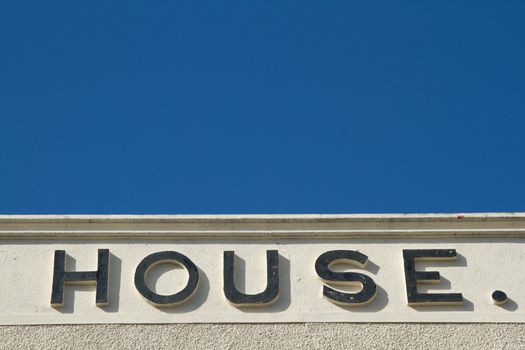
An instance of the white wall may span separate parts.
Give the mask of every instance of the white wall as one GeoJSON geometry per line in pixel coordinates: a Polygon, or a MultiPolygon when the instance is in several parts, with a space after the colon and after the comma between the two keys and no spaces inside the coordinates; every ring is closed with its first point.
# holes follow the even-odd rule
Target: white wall
{"type": "Polygon", "coordinates": [[[80,349],[84,350],[95,349],[206,349],[248,349],[252,350],[283,349],[358,349],[362,350],[395,349],[422,349],[426,350],[461,349],[491,350],[495,349],[516,350],[525,348],[525,324],[335,324],[311,323],[305,324],[210,324],[146,325],[11,326],[0,327],[0,349],[80,349]]]}

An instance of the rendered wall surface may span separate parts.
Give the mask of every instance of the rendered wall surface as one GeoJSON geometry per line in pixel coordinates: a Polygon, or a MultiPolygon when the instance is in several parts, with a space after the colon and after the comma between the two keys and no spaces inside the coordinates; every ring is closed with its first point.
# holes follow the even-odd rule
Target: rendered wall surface
{"type": "MultiPolygon", "coordinates": [[[[46,324],[157,323],[268,323],[313,322],[499,322],[518,323],[525,322],[525,273],[520,272],[525,263],[525,238],[503,239],[446,237],[438,239],[433,238],[389,239],[320,239],[241,241],[237,239],[217,241],[187,240],[138,241],[86,240],[40,240],[22,241],[4,240],[0,250],[2,284],[0,288],[0,325],[30,324],[39,325],[46,324]],[[191,258],[199,269],[200,282],[196,292],[185,303],[170,307],[159,307],[151,304],[139,293],[134,283],[135,270],[141,260],[149,254],[173,249],[191,258]],[[377,285],[376,296],[371,302],[360,306],[337,305],[323,295],[323,286],[330,284],[316,275],[315,259],[325,252],[339,249],[357,250],[370,257],[366,268],[351,266],[348,270],[372,277],[377,285]],[[441,279],[437,284],[418,285],[418,292],[439,294],[461,292],[464,300],[460,305],[408,306],[402,250],[407,249],[429,249],[457,249],[458,259],[450,261],[422,261],[417,263],[417,270],[439,271],[441,279]],[[95,305],[95,285],[65,285],[64,290],[64,304],[60,307],[51,307],[50,300],[53,278],[53,251],[63,249],[71,259],[68,269],[79,271],[95,270],[97,266],[97,252],[98,248],[108,248],[110,253],[109,292],[108,305],[99,307],[95,305]],[[275,249],[279,254],[280,293],[276,302],[260,307],[236,307],[227,300],[223,291],[223,251],[230,250],[236,253],[236,286],[251,294],[259,293],[266,288],[266,260],[265,251],[275,249]],[[503,290],[510,300],[504,305],[495,305],[490,297],[494,290],[503,290]]],[[[188,279],[187,270],[169,265],[160,265],[147,274],[150,284],[159,294],[168,295],[182,290],[188,279]]],[[[360,286],[348,286],[350,294],[359,291],[360,286]]],[[[333,285],[337,290],[347,286],[333,285]]]]}
{"type": "Polygon", "coordinates": [[[161,325],[88,325],[48,326],[0,326],[0,349],[186,349],[389,349],[525,349],[525,324],[379,324],[305,323],[307,324],[183,324],[161,325]]]}
{"type": "MultiPolygon", "coordinates": [[[[29,276],[31,283],[18,285],[22,278],[0,284],[0,295],[4,296],[4,325],[0,327],[0,349],[309,349],[525,349],[525,319],[520,316],[524,305],[521,257],[525,258],[525,213],[489,213],[485,214],[465,214],[298,216],[257,216],[141,217],[41,216],[23,217],[0,216],[0,245],[2,249],[4,274],[12,279],[18,265],[24,271],[27,261],[36,265],[29,276]],[[254,275],[263,274],[264,264],[258,264],[259,252],[288,240],[317,239],[310,253],[306,243],[301,247],[281,245],[279,250],[292,261],[291,268],[300,267],[301,257],[313,259],[326,249],[357,247],[371,254],[371,259],[380,269],[370,271],[388,293],[388,303],[378,304],[405,309],[415,316],[418,312],[406,305],[400,253],[402,248],[456,248],[462,259],[428,268],[440,270],[446,279],[438,292],[453,290],[464,292],[467,301],[461,309],[438,308],[438,323],[421,323],[417,318],[411,323],[386,323],[378,317],[371,323],[312,322],[278,323],[285,313],[276,312],[271,315],[276,320],[248,321],[254,323],[219,323],[211,316],[202,323],[150,324],[162,321],[161,313],[149,315],[148,320],[122,324],[128,302],[141,318],[152,310],[137,295],[129,278],[131,270],[146,252],[145,243],[152,252],[176,242],[202,240],[220,240],[229,249],[234,248],[245,259],[247,268],[263,269],[254,275]],[[61,311],[51,309],[49,303],[52,257],[53,250],[64,249],[78,262],[76,269],[92,269],[95,249],[105,244],[122,260],[119,267],[122,278],[117,278],[120,310],[105,313],[93,305],[93,287],[70,289],[67,297],[70,303],[61,311]],[[58,317],[55,325],[19,325],[9,317],[27,315],[32,321],[50,310],[58,317]],[[512,302],[505,307],[494,305],[490,299],[490,291],[497,288],[506,290],[512,302]],[[85,310],[91,311],[89,324],[61,324],[68,316],[77,317],[85,310]],[[471,317],[459,323],[442,321],[456,310],[471,317]],[[28,291],[37,296],[35,306],[29,309],[24,294],[15,291],[28,291]],[[114,324],[100,324],[104,315],[112,315],[114,324]],[[144,241],[124,249],[122,244],[139,239],[144,241]],[[508,317],[499,321],[511,323],[493,323],[499,314],[508,317]],[[5,302],[9,296],[14,296],[12,305],[5,302]]],[[[211,293],[202,301],[227,306],[221,293],[221,272],[191,248],[188,252],[205,270],[209,277],[211,293]]],[[[307,260],[305,275],[313,294],[304,300],[315,300],[329,311],[332,306],[320,297],[321,285],[307,260]]],[[[223,247],[210,245],[210,252],[219,257],[223,247]]],[[[368,310],[372,316],[388,311],[386,306],[380,310],[368,310]]],[[[302,294],[293,288],[289,297],[298,299],[302,294]]],[[[206,311],[205,304],[190,312],[206,311]]],[[[296,270],[290,270],[285,277],[296,276],[296,270]]],[[[425,312],[424,322],[435,322],[428,319],[429,312],[425,312]]]]}

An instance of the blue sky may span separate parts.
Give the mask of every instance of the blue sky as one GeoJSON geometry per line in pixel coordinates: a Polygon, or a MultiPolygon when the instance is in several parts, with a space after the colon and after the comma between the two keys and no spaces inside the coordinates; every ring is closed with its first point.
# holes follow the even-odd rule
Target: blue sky
{"type": "Polygon", "coordinates": [[[525,1],[512,1],[56,1],[0,1],[0,214],[72,213],[81,214],[296,213],[466,212],[471,211],[525,211],[525,1]]]}

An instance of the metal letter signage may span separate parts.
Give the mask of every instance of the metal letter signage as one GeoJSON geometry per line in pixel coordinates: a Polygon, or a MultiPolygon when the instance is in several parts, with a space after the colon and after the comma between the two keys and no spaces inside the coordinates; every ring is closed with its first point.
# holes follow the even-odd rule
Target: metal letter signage
{"type": "Polygon", "coordinates": [[[184,255],[174,251],[166,251],[151,254],[144,258],[136,268],[134,279],[135,287],[143,297],[153,305],[162,307],[173,306],[183,303],[193,296],[197,288],[199,280],[199,276],[197,268],[193,262],[184,255]],[[170,295],[160,295],[152,291],[146,284],[145,278],[147,272],[152,268],[163,263],[170,263],[182,266],[188,271],[189,275],[188,281],[184,289],[177,293],[170,295]]]}
{"type": "Polygon", "coordinates": [[[51,301],[51,307],[62,307],[64,300],[64,284],[77,284],[96,283],[96,298],[95,304],[100,307],[108,304],[108,287],[109,265],[109,249],[98,249],[98,267],[96,271],[87,271],[79,272],[73,271],[65,272],[66,267],[65,260],[66,255],[64,250],[56,250],[54,253],[54,262],[51,301]]]}
{"type": "Polygon", "coordinates": [[[525,322],[525,214],[493,214],[357,215],[137,216],[0,216],[0,251],[2,282],[0,304],[0,325],[33,324],[136,323],[371,322],[525,322]]]}
{"type": "Polygon", "coordinates": [[[408,305],[442,305],[463,304],[463,298],[461,293],[418,293],[416,283],[422,283],[432,284],[440,282],[440,276],[439,272],[415,271],[415,260],[426,261],[455,260],[457,257],[455,249],[419,249],[417,250],[403,250],[404,265],[408,305]]]}
{"type": "Polygon", "coordinates": [[[279,280],[278,257],[278,250],[269,250],[266,252],[267,260],[267,273],[266,275],[267,285],[264,291],[258,294],[250,295],[239,292],[235,285],[234,278],[234,251],[224,251],[224,294],[230,303],[238,307],[263,306],[271,304],[275,302],[279,295],[279,280]]]}
{"type": "Polygon", "coordinates": [[[353,264],[361,268],[365,267],[368,260],[367,256],[359,252],[348,250],[335,250],[323,253],[316,261],[315,265],[316,271],[320,278],[326,282],[341,285],[350,284],[357,284],[361,286],[361,291],[357,293],[347,293],[341,292],[323,285],[323,295],[335,303],[345,306],[355,306],[367,304],[376,296],[376,285],[372,278],[366,275],[360,273],[346,272],[334,272],[329,268],[339,263],[348,263],[353,264]]]}

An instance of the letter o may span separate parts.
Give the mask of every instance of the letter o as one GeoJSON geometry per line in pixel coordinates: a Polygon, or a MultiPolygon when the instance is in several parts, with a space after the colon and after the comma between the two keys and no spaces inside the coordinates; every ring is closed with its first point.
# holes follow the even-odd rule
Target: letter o
{"type": "Polygon", "coordinates": [[[135,286],[138,291],[147,301],[156,306],[163,307],[175,306],[183,303],[193,296],[197,289],[199,280],[199,275],[197,267],[189,258],[182,254],[174,251],[164,251],[151,254],[144,258],[139,264],[136,269],[134,279],[135,286]],[[174,294],[168,295],[161,295],[154,292],[145,284],[145,277],[149,270],[158,265],[166,263],[178,265],[183,267],[188,271],[189,275],[188,281],[185,287],[180,291],[174,294]]]}

